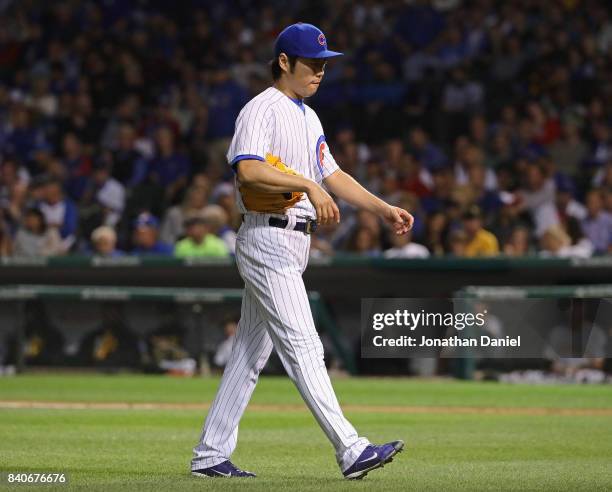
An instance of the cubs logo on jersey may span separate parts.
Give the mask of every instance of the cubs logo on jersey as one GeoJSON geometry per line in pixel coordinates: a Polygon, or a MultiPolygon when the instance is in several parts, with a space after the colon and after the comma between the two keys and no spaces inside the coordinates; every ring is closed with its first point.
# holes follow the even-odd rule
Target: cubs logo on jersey
{"type": "Polygon", "coordinates": [[[326,146],[325,136],[321,135],[318,140],[316,146],[316,155],[317,165],[318,169],[322,176],[324,175],[323,169],[326,146]]]}

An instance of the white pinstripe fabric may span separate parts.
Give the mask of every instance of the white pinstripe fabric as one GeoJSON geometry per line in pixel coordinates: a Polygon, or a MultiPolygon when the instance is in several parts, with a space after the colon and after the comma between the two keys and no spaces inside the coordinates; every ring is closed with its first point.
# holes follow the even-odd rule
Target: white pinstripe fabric
{"type": "Polygon", "coordinates": [[[216,397],[210,409],[203,428],[199,444],[195,447],[191,468],[198,469],[213,466],[229,458],[236,447],[239,422],[255,387],[259,374],[274,346],[286,370],[308,407],[335,448],[337,461],[342,471],[351,466],[369,442],[366,438],[360,437],[342,413],[324,364],[323,347],[316,330],[302,276],[308,262],[310,237],[298,231],[270,227],[266,224],[271,215],[248,213],[239,231],[236,246],[236,261],[245,285],[245,293],[242,304],[241,316],[231,356],[226,368],[216,397]]]}

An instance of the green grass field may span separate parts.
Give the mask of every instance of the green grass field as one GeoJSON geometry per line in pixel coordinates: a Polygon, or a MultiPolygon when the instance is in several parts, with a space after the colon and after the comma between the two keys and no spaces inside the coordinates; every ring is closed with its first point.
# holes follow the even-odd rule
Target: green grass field
{"type": "MultiPolygon", "coordinates": [[[[346,414],[361,433],[377,443],[398,438],[406,440],[406,450],[384,469],[373,471],[363,482],[345,482],[336,466],[333,450],[287,378],[262,378],[240,426],[239,443],[233,459],[238,466],[258,473],[254,480],[198,479],[187,472],[192,448],[196,442],[207,410],[187,404],[205,404],[213,399],[219,379],[180,379],[152,376],[28,375],[0,379],[0,471],[68,471],[71,484],[56,487],[47,485],[41,490],[294,490],[387,490],[612,490],[612,390],[605,386],[532,386],[397,379],[340,379],[333,382],[346,414]],[[105,402],[134,404],[104,408],[105,402]],[[52,410],[46,402],[64,402],[52,410]],[[35,402],[38,408],[23,408],[35,402]]],[[[14,490],[33,489],[19,484],[14,490]]]]}

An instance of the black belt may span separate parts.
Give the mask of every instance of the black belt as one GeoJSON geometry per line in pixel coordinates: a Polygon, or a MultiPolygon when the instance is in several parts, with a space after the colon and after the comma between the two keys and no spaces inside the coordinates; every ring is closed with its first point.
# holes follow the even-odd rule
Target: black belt
{"type": "MultiPolygon", "coordinates": [[[[302,232],[306,234],[310,234],[314,232],[317,227],[317,223],[315,219],[308,218],[306,221],[297,221],[293,230],[302,232]]],[[[283,219],[276,217],[269,217],[269,226],[285,229],[289,223],[289,219],[283,219]]]]}

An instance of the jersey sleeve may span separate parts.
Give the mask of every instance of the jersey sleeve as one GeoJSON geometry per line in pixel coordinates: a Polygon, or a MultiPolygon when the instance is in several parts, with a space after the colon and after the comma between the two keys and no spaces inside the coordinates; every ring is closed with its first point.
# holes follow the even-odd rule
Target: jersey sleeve
{"type": "Polygon", "coordinates": [[[237,163],[241,160],[248,159],[252,159],[264,161],[267,153],[270,152],[272,128],[272,113],[269,108],[261,103],[255,103],[253,104],[247,104],[240,113],[236,121],[235,130],[227,155],[228,162],[235,171],[237,163]]]}
{"type": "Polygon", "coordinates": [[[339,169],[339,167],[334,158],[328,146],[324,135],[321,135],[318,140],[316,146],[317,181],[319,183],[339,169]]]}

